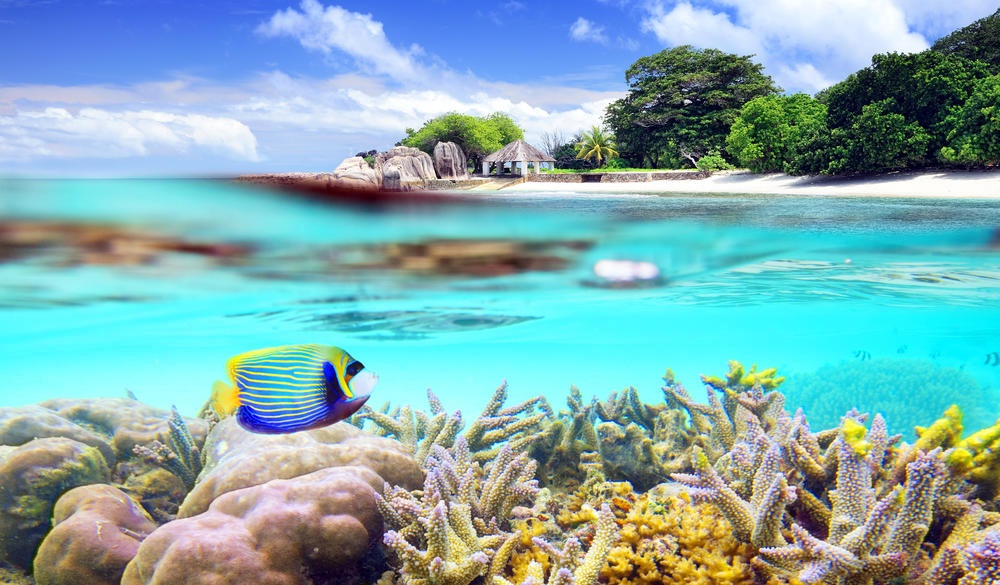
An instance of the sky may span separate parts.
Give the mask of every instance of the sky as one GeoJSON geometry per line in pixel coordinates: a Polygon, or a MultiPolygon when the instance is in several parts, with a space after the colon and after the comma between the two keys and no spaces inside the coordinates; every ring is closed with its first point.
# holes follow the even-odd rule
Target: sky
{"type": "Polygon", "coordinates": [[[332,170],[346,157],[369,149],[386,150],[427,120],[450,111],[480,116],[503,111],[521,125],[529,142],[539,144],[543,133],[560,133],[567,138],[602,121],[605,106],[626,93],[624,71],[640,57],[685,44],[753,56],[784,91],[813,93],[868,65],[874,53],[923,51],[937,38],[998,10],[997,0],[496,0],[327,1],[208,0],[181,2],[161,0],[0,0],[0,163],[0,175],[79,176],[165,176],[332,170]]]}

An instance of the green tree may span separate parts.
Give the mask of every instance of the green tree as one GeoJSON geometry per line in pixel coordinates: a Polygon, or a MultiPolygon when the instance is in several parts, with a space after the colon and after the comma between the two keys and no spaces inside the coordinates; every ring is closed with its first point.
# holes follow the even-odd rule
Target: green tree
{"type": "Polygon", "coordinates": [[[804,140],[826,129],[826,106],[805,94],[795,94],[791,96],[778,96],[772,95],[757,97],[743,105],[726,139],[727,150],[740,165],[754,172],[787,172],[793,169],[792,163],[798,155],[801,144],[804,140]]]}
{"type": "Polygon", "coordinates": [[[994,14],[978,20],[939,39],[932,45],[931,50],[946,54],[958,56],[987,63],[994,74],[1000,74],[1000,8],[994,14]]]}
{"type": "Polygon", "coordinates": [[[576,158],[586,160],[594,160],[599,167],[602,162],[612,158],[618,156],[618,152],[615,147],[614,136],[606,132],[601,128],[597,126],[593,126],[590,131],[583,132],[580,140],[577,145],[577,149],[576,158]]]}
{"type": "Polygon", "coordinates": [[[967,101],[959,107],[953,109],[947,119],[948,125],[952,128],[947,137],[948,142],[941,152],[941,157],[947,161],[964,165],[1000,165],[1000,74],[980,80],[967,101]]]}
{"type": "Polygon", "coordinates": [[[774,94],[779,91],[770,77],[764,74],[762,66],[753,62],[750,56],[739,56],[714,49],[696,49],[690,46],[681,46],[639,59],[625,72],[629,90],[625,97],[611,104],[606,114],[605,122],[614,133],[626,158],[635,161],[638,157],[654,158],[658,161],[684,161],[692,167],[701,156],[713,150],[722,150],[731,126],[741,106],[755,97],[774,94]]]}
{"type": "Polygon", "coordinates": [[[419,130],[406,129],[406,136],[399,144],[417,148],[432,155],[434,147],[438,142],[454,142],[461,148],[474,168],[479,168],[483,157],[499,149],[511,141],[523,138],[523,131],[508,115],[496,113],[483,117],[477,117],[456,113],[450,113],[428,120],[419,130]]]}

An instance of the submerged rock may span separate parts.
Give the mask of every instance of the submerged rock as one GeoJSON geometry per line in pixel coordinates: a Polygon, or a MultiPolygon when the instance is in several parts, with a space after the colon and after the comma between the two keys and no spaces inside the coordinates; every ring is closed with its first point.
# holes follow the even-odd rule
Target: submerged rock
{"type": "Polygon", "coordinates": [[[323,469],[290,479],[275,480],[222,494],[202,513],[165,524],[145,539],[126,569],[121,584],[142,585],[156,583],[254,583],[268,585],[299,585],[305,583],[353,583],[372,582],[377,575],[366,574],[364,558],[377,552],[376,544],[382,533],[382,518],[375,503],[375,489],[381,490],[382,478],[366,467],[349,466],[323,469]]]}
{"type": "Polygon", "coordinates": [[[274,479],[288,479],[326,468],[345,466],[359,466],[368,468],[384,481],[411,489],[418,489],[423,484],[423,472],[406,448],[398,441],[370,435],[359,429],[344,422],[308,431],[276,435],[253,433],[242,429],[232,416],[216,424],[205,444],[205,465],[197,483],[180,507],[179,517],[188,517],[204,512],[215,499],[227,492],[264,483],[274,479]]]}
{"type": "MultiPolygon", "coordinates": [[[[94,399],[57,399],[41,402],[39,405],[48,409],[68,420],[107,438],[119,460],[132,458],[133,448],[137,445],[143,445],[156,441],[166,442],[170,432],[168,422],[170,411],[154,407],[133,399],[123,398],[98,398],[94,399]]],[[[185,417],[184,421],[197,443],[203,443],[208,427],[204,420],[185,417]]]]}
{"type": "Polygon", "coordinates": [[[66,493],[57,501],[53,514],[53,528],[42,542],[34,561],[34,576],[38,585],[114,585],[120,582],[126,566],[135,555],[142,540],[156,528],[156,524],[142,508],[122,491],[110,485],[97,484],[74,488],[66,493]]]}
{"type": "Polygon", "coordinates": [[[50,519],[54,504],[61,495],[74,487],[96,483],[106,483],[110,478],[110,469],[99,449],[76,440],[58,437],[34,439],[17,447],[0,447],[0,546],[0,560],[25,568],[30,567],[37,547],[50,528],[50,519]]]}

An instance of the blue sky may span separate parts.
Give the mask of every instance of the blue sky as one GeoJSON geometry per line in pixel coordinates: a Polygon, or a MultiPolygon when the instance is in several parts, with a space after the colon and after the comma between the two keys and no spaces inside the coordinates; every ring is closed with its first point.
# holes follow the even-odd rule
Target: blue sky
{"type": "Polygon", "coordinates": [[[472,2],[465,0],[431,0],[399,2],[224,0],[177,2],[147,0],[65,1],[0,0],[0,145],[0,174],[83,175],[159,175],[330,170],[355,151],[390,148],[410,128],[449,110],[478,115],[502,110],[519,122],[532,142],[548,131],[571,135],[600,121],[606,105],[625,92],[624,71],[635,59],[682,43],[753,55],[784,90],[812,93],[867,65],[875,52],[923,50],[938,37],[997,10],[996,0],[575,0],[472,2]]]}

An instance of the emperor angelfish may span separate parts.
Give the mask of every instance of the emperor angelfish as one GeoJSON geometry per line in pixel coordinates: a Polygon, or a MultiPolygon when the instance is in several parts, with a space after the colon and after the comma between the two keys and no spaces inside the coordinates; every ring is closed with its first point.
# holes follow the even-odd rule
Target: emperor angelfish
{"type": "Polygon", "coordinates": [[[217,380],[213,386],[212,407],[221,417],[235,413],[238,423],[245,429],[260,433],[288,433],[327,426],[351,416],[368,400],[378,378],[344,350],[336,347],[314,344],[301,344],[260,349],[238,355],[228,360],[228,370],[232,385],[217,380]]]}

